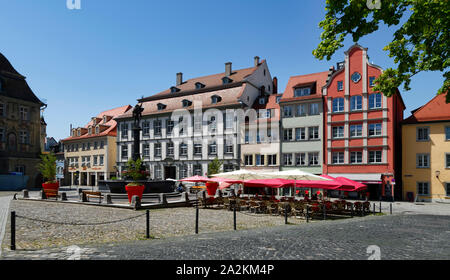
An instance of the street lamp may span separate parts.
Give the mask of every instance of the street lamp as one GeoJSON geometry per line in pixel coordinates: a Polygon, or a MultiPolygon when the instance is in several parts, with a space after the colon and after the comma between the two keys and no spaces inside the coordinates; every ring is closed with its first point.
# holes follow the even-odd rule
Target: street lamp
{"type": "Polygon", "coordinates": [[[440,179],[439,178],[440,174],[440,171],[438,170],[435,171],[436,178],[440,179]]]}

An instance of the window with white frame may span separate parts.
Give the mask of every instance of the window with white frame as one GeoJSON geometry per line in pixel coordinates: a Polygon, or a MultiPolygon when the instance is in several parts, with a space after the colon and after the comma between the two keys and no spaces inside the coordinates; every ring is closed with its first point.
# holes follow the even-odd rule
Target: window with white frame
{"type": "Polygon", "coordinates": [[[27,107],[21,106],[19,107],[19,111],[20,119],[23,120],[28,120],[29,118],[29,111],[27,107]]]}
{"type": "Polygon", "coordinates": [[[157,136],[161,136],[162,132],[162,124],[161,120],[154,120],[153,125],[154,125],[153,129],[154,131],[154,135],[157,136]]]}
{"type": "Polygon", "coordinates": [[[217,155],[217,146],[216,142],[211,142],[213,143],[209,144],[208,150],[209,148],[209,155],[217,155]]]}
{"type": "Polygon", "coordinates": [[[306,164],[306,153],[296,153],[295,156],[295,160],[296,166],[305,166],[306,164]]]}
{"type": "Polygon", "coordinates": [[[417,154],[416,157],[416,167],[419,168],[429,168],[430,166],[430,155],[428,154],[417,154]]]}
{"type": "Polygon", "coordinates": [[[288,153],[290,154],[283,154],[283,164],[286,166],[291,166],[293,165],[292,154],[288,153]]]}
{"type": "Polygon", "coordinates": [[[306,140],[306,128],[302,127],[298,128],[295,128],[295,137],[296,141],[299,141],[306,140]]]}
{"type": "Polygon", "coordinates": [[[232,154],[234,152],[233,145],[233,140],[231,139],[227,139],[225,142],[225,153],[230,154],[232,154]]]}
{"type": "Polygon", "coordinates": [[[332,163],[335,164],[344,164],[344,152],[336,152],[332,153],[332,163]]]}
{"type": "Polygon", "coordinates": [[[429,192],[429,182],[417,182],[417,194],[420,195],[427,195],[431,194],[429,192]]]}
{"type": "Polygon", "coordinates": [[[91,125],[88,129],[88,134],[91,135],[92,133],[92,129],[91,125]]]}
{"type": "Polygon", "coordinates": [[[335,112],[343,112],[344,110],[344,98],[334,98],[332,102],[332,111],[335,112]]]}
{"type": "Polygon", "coordinates": [[[362,125],[360,124],[356,125],[350,125],[350,137],[361,137],[362,135],[362,125]]]}
{"type": "Polygon", "coordinates": [[[319,153],[317,152],[311,152],[313,153],[308,153],[309,166],[318,166],[319,164],[319,153]]]}
{"type": "Polygon", "coordinates": [[[168,142],[166,145],[166,152],[167,156],[173,156],[174,154],[174,143],[172,142],[168,142]]]}
{"type": "Polygon", "coordinates": [[[128,157],[128,145],[122,145],[121,148],[121,155],[122,159],[127,159],[128,157]]]}
{"type": "Polygon", "coordinates": [[[418,127],[417,130],[417,141],[429,141],[429,128],[427,127],[418,127]]]}
{"type": "Polygon", "coordinates": [[[128,124],[126,123],[122,123],[121,128],[121,138],[123,139],[127,139],[128,137],[128,124]]]}
{"type": "Polygon", "coordinates": [[[157,157],[161,157],[162,155],[162,148],[161,150],[162,144],[160,143],[154,143],[154,156],[157,157]]]}
{"type": "Polygon", "coordinates": [[[104,157],[105,156],[101,155],[99,157],[99,165],[102,166],[104,165],[104,157]]]}
{"type": "Polygon", "coordinates": [[[150,157],[150,145],[148,144],[144,144],[143,147],[143,156],[147,158],[150,157]]]}
{"type": "Polygon", "coordinates": [[[362,163],[362,152],[358,151],[354,152],[350,152],[350,163],[353,164],[358,164],[362,163]]]}
{"type": "Polygon", "coordinates": [[[264,157],[265,159],[264,155],[256,154],[255,156],[256,164],[257,166],[261,166],[265,165],[264,157]]]}
{"type": "Polygon", "coordinates": [[[337,81],[337,89],[338,91],[342,91],[343,89],[343,81],[337,81]]]}
{"type": "Polygon", "coordinates": [[[311,103],[309,107],[309,114],[312,115],[319,115],[320,111],[319,113],[319,104],[317,103],[311,103]]]}
{"type": "Polygon", "coordinates": [[[19,143],[24,144],[29,144],[29,136],[28,131],[22,130],[20,131],[19,132],[19,143]]]}
{"type": "Polygon", "coordinates": [[[309,87],[303,87],[301,88],[295,88],[294,91],[294,95],[295,97],[308,96],[311,94],[311,88],[309,87]]]}
{"type": "Polygon", "coordinates": [[[188,145],[185,143],[181,143],[179,147],[179,150],[180,156],[187,156],[188,152],[188,145]]]}
{"type": "Polygon", "coordinates": [[[292,106],[284,106],[283,109],[283,117],[292,117],[292,106]]]}
{"type": "Polygon", "coordinates": [[[96,166],[98,165],[98,156],[93,156],[93,165],[96,166]]]}
{"type": "Polygon", "coordinates": [[[194,131],[197,132],[202,132],[202,130],[203,120],[201,115],[194,115],[194,131]]]}
{"type": "Polygon", "coordinates": [[[253,166],[253,155],[244,155],[244,162],[245,166],[253,166]]]}
{"type": "Polygon", "coordinates": [[[181,164],[179,167],[179,175],[180,179],[188,177],[188,165],[186,164],[181,164]]]}
{"type": "Polygon", "coordinates": [[[215,116],[211,116],[209,122],[208,126],[210,134],[211,133],[215,133],[217,129],[217,123],[216,118],[215,116]]]}
{"type": "Polygon", "coordinates": [[[150,134],[150,122],[146,121],[142,123],[142,132],[143,136],[149,136],[150,134]]]}
{"type": "Polygon", "coordinates": [[[227,111],[225,118],[225,129],[231,129],[233,128],[234,118],[234,113],[227,111]]]}
{"type": "Polygon", "coordinates": [[[368,125],[368,135],[371,136],[381,136],[382,134],[382,124],[380,123],[372,123],[368,125]]]}
{"type": "Polygon", "coordinates": [[[307,114],[307,104],[298,104],[296,107],[296,116],[306,116],[307,114]]]}
{"type": "Polygon", "coordinates": [[[193,145],[194,151],[194,155],[202,155],[202,144],[200,143],[194,143],[194,147],[193,145]]]}
{"type": "Polygon", "coordinates": [[[104,147],[104,141],[102,141],[104,140],[100,141],[100,149],[103,149],[104,147]]]}
{"type": "Polygon", "coordinates": [[[332,137],[335,138],[343,138],[344,136],[344,126],[335,126],[333,127],[332,128],[332,137]]]}
{"type": "Polygon", "coordinates": [[[369,87],[371,87],[375,86],[374,80],[375,82],[376,77],[372,76],[370,76],[369,79],[369,87]]]}
{"type": "Polygon", "coordinates": [[[369,163],[382,163],[382,151],[369,151],[369,160],[368,158],[369,163]]]}
{"type": "Polygon", "coordinates": [[[160,180],[162,179],[162,169],[160,165],[155,165],[154,168],[154,175],[155,179],[160,180]]]}
{"type": "Polygon", "coordinates": [[[284,141],[292,141],[292,129],[284,129],[283,132],[283,137],[284,141]]]}
{"type": "Polygon", "coordinates": [[[182,117],[180,117],[179,120],[178,124],[179,128],[179,135],[185,135],[187,133],[186,128],[186,120],[182,117]]]}
{"type": "Polygon", "coordinates": [[[350,107],[351,111],[363,110],[362,109],[362,96],[358,95],[354,96],[353,95],[350,99],[350,107]]]}
{"type": "Polygon", "coordinates": [[[96,126],[95,129],[95,134],[99,134],[100,130],[99,131],[99,126],[96,126]]]}
{"type": "Polygon", "coordinates": [[[382,98],[381,93],[374,93],[369,95],[369,109],[377,109],[382,107],[382,98]]]}
{"type": "Polygon", "coordinates": [[[319,127],[317,126],[313,127],[308,127],[309,140],[316,140],[320,139],[319,132],[319,127]]]}
{"type": "Polygon", "coordinates": [[[203,168],[201,164],[194,164],[193,167],[193,175],[196,176],[196,175],[201,176],[203,175],[203,168]]]}

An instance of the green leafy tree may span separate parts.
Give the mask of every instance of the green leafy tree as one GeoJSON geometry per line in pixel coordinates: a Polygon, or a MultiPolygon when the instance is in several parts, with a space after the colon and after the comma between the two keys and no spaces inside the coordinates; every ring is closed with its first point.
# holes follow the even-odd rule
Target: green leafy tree
{"type": "Polygon", "coordinates": [[[134,161],[130,158],[127,163],[126,169],[122,174],[123,176],[128,178],[132,178],[133,182],[129,185],[140,185],[142,184],[136,182],[138,181],[147,179],[148,175],[148,171],[146,171],[143,164],[141,159],[140,158],[135,161],[134,161]]]}
{"type": "Polygon", "coordinates": [[[43,154],[39,157],[41,157],[41,161],[38,166],[38,170],[39,170],[46,181],[46,183],[54,183],[56,179],[56,156],[52,153],[48,153],[50,154],[43,154]]]}
{"type": "Polygon", "coordinates": [[[382,92],[387,96],[391,96],[396,93],[396,89],[404,82],[404,90],[410,90],[411,78],[420,72],[427,71],[443,71],[444,83],[437,94],[447,93],[446,98],[449,104],[450,96],[448,92],[450,85],[449,59],[450,23],[450,6],[449,1],[443,0],[340,0],[326,0],[326,18],[318,24],[324,30],[321,36],[321,41],[312,54],[317,58],[330,60],[332,55],[341,47],[346,36],[351,35],[354,42],[358,42],[359,39],[378,30],[379,26],[383,23],[390,27],[400,25],[394,33],[393,40],[383,49],[389,52],[389,57],[393,57],[398,68],[388,68],[375,81],[376,85],[373,90],[382,92]],[[401,20],[406,20],[403,24],[399,25],[401,20]]]}
{"type": "Polygon", "coordinates": [[[212,162],[208,164],[208,176],[209,176],[220,173],[223,163],[217,158],[215,158],[212,162]]]}

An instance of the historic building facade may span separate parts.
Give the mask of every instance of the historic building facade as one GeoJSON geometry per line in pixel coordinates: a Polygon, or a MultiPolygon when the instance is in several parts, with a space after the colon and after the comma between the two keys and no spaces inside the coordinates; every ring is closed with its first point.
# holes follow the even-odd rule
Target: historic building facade
{"type": "MultiPolygon", "coordinates": [[[[249,118],[242,127],[244,130],[244,141],[241,145],[241,167],[250,170],[266,172],[278,171],[280,166],[280,130],[279,121],[280,123],[279,106],[278,102],[283,94],[272,93],[272,94],[258,97],[255,101],[252,107],[254,111],[254,118],[249,118]]],[[[276,78],[274,78],[274,89],[276,89],[276,78]]]]}
{"type": "Polygon", "coordinates": [[[91,118],[91,120],[85,127],[71,128],[71,136],[62,140],[64,147],[64,155],[70,179],[70,185],[91,186],[97,186],[98,180],[106,180],[117,175],[116,158],[116,148],[117,124],[114,118],[130,110],[132,107],[128,105],[99,113],[96,117],[91,118]]]}
{"type": "Polygon", "coordinates": [[[341,176],[367,184],[372,199],[383,197],[391,198],[402,193],[398,189],[401,183],[401,175],[395,172],[400,169],[401,150],[399,146],[401,142],[400,125],[405,107],[399,92],[390,98],[373,90],[374,81],[383,71],[380,67],[369,63],[367,49],[355,44],[345,54],[345,61],[340,63],[324,87],[322,93],[324,97],[324,120],[325,124],[324,139],[324,173],[334,177],[341,176]]]}
{"type": "Polygon", "coordinates": [[[41,123],[40,112],[46,105],[37,98],[26,82],[26,78],[17,72],[6,58],[0,52],[0,174],[6,174],[10,172],[19,172],[29,177],[27,183],[27,187],[35,187],[40,186],[42,180],[37,167],[40,161],[41,145],[41,123]]]}
{"type": "Polygon", "coordinates": [[[446,97],[444,93],[437,96],[425,105],[412,112],[413,114],[402,122],[402,162],[403,200],[431,201],[449,201],[450,197],[450,105],[445,102],[446,97]]]}
{"type": "MultiPolygon", "coordinates": [[[[218,74],[190,79],[184,82],[182,73],[176,74],[176,84],[163,92],[138,100],[144,109],[141,124],[141,156],[149,169],[152,179],[159,180],[171,178],[176,179],[197,175],[205,175],[208,170],[208,164],[217,157],[223,164],[223,171],[230,171],[241,168],[241,144],[245,137],[242,131],[246,127],[238,125],[240,119],[245,119],[248,111],[259,97],[266,97],[273,93],[273,82],[266,61],[260,61],[259,57],[255,57],[253,67],[233,71],[231,63],[225,63],[225,72],[218,74]]],[[[133,137],[132,139],[133,114],[129,112],[115,119],[119,122],[119,132],[117,136],[117,164],[121,172],[128,159],[132,158],[133,137]]]]}
{"type": "Polygon", "coordinates": [[[323,102],[321,89],[325,84],[327,80],[329,72],[322,72],[307,75],[295,76],[290,78],[283,96],[280,101],[281,113],[281,170],[286,170],[296,168],[319,175],[322,174],[324,124],[323,117],[323,102]]]}

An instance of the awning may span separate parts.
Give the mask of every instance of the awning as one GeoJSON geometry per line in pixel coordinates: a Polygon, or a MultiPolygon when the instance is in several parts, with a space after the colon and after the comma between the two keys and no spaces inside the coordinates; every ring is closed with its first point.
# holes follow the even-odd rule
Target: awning
{"type": "Polygon", "coordinates": [[[371,173],[367,174],[357,173],[329,173],[328,175],[332,177],[344,177],[348,179],[366,184],[381,184],[382,182],[381,177],[382,179],[382,174],[380,173],[371,173]]]}

